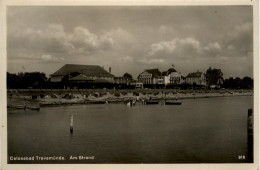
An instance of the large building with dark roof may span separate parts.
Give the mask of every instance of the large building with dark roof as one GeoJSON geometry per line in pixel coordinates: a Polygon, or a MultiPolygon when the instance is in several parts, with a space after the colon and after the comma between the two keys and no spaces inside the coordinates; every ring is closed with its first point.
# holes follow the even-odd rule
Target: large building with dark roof
{"type": "Polygon", "coordinates": [[[80,82],[102,82],[106,83],[109,82],[113,82],[114,75],[113,75],[105,70],[101,67],[96,65],[82,65],[70,64],[66,64],[54,73],[50,75],[50,78],[51,82],[60,82],[65,79],[69,80],[67,81],[80,82]]]}
{"type": "Polygon", "coordinates": [[[159,82],[161,77],[161,71],[160,73],[159,69],[148,69],[139,74],[138,79],[139,82],[143,82],[145,84],[158,84],[158,80],[159,82]]]}

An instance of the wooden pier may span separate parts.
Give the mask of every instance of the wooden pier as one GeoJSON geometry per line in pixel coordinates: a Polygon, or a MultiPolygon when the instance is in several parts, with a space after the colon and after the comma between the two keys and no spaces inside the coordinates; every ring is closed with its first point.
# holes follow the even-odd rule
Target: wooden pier
{"type": "Polygon", "coordinates": [[[247,142],[248,150],[247,159],[248,163],[253,163],[254,161],[254,128],[253,113],[253,109],[248,109],[248,113],[247,126],[247,142]]]}

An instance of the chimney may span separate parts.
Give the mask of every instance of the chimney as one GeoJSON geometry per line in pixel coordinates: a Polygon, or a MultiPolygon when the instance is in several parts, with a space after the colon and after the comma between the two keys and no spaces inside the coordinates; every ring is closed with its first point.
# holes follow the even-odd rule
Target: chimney
{"type": "Polygon", "coordinates": [[[111,73],[111,67],[109,67],[109,73],[111,73]]]}

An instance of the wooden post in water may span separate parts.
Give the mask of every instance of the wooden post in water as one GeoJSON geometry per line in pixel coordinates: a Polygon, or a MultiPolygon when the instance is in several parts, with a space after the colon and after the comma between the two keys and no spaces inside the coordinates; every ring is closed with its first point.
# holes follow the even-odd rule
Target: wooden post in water
{"type": "Polygon", "coordinates": [[[70,133],[73,133],[73,114],[71,114],[70,125],[70,133]]]}
{"type": "Polygon", "coordinates": [[[254,132],[253,127],[254,126],[253,119],[253,111],[252,109],[248,109],[248,113],[247,126],[247,140],[248,152],[247,157],[248,163],[253,163],[254,159],[253,158],[254,153],[253,152],[254,150],[253,147],[254,149],[253,144],[254,146],[253,139],[254,139],[253,136],[254,132]]]}

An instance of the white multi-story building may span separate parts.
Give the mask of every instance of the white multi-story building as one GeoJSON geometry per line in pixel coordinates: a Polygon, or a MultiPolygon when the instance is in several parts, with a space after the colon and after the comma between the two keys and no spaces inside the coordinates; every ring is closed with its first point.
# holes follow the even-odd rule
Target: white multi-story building
{"type": "Polygon", "coordinates": [[[143,72],[139,74],[138,79],[139,82],[143,82],[145,84],[159,84],[163,82],[163,79],[161,77],[161,71],[160,73],[159,69],[149,69],[147,70],[146,70],[143,72]]]}
{"type": "Polygon", "coordinates": [[[183,84],[185,82],[183,78],[183,77],[180,72],[178,72],[173,68],[169,68],[171,69],[167,69],[169,70],[162,73],[164,78],[164,83],[165,85],[170,84],[183,84]]]}

